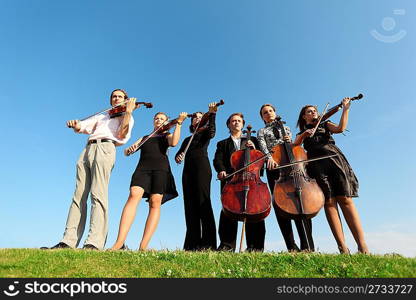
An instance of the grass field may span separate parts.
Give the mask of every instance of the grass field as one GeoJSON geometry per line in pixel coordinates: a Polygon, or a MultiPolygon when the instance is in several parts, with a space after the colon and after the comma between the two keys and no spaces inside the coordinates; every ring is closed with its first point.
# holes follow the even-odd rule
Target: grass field
{"type": "Polygon", "coordinates": [[[5,278],[21,277],[28,278],[34,277],[53,278],[59,277],[68,278],[221,278],[280,278],[295,277],[318,278],[336,278],[391,277],[395,278],[416,277],[416,258],[406,258],[399,255],[387,255],[383,256],[358,254],[352,255],[342,255],[311,253],[240,253],[215,252],[149,251],[144,252],[132,251],[53,250],[46,251],[35,249],[0,249],[0,277],[5,278]]]}

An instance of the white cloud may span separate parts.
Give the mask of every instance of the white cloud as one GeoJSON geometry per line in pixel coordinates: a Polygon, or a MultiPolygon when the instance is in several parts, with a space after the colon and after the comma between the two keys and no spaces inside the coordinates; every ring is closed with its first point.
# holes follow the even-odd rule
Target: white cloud
{"type": "Polygon", "coordinates": [[[416,233],[400,232],[390,230],[383,232],[370,232],[366,234],[367,243],[371,252],[375,254],[397,253],[409,257],[416,257],[416,233]]]}

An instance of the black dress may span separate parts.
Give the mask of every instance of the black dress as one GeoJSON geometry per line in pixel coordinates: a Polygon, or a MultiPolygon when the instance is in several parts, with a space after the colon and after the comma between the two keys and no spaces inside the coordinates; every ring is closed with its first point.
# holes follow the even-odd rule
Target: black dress
{"type": "MultiPolygon", "coordinates": [[[[346,158],[341,151],[336,145],[331,133],[326,125],[331,121],[327,120],[319,125],[313,137],[308,137],[304,139],[304,147],[307,152],[308,158],[314,158],[327,155],[338,154],[338,156],[308,163],[307,168],[308,173],[313,179],[314,177],[324,193],[326,200],[337,196],[358,197],[358,191],[359,185],[358,180],[346,158]]],[[[306,125],[306,129],[313,128],[313,125],[306,125]]],[[[304,130],[299,133],[298,134],[304,133],[304,130]]]]}
{"type": "MultiPolygon", "coordinates": [[[[216,114],[211,114],[206,128],[201,132],[196,133],[189,147],[184,160],[184,167],[182,179],[186,226],[187,227],[184,245],[184,250],[216,249],[216,231],[215,220],[211,204],[210,193],[210,189],[212,173],[208,157],[207,149],[211,139],[215,136],[215,118],[216,114]]],[[[190,137],[187,137],[183,142],[176,156],[183,152],[188,144],[190,137]]]]}
{"type": "Polygon", "coordinates": [[[140,159],[135,171],[132,176],[130,187],[135,186],[141,186],[144,190],[143,198],[149,198],[151,194],[163,194],[162,204],[178,196],[173,176],[171,171],[167,154],[167,150],[169,146],[167,139],[167,134],[152,137],[145,142],[140,149],[141,151],[140,159]]]}

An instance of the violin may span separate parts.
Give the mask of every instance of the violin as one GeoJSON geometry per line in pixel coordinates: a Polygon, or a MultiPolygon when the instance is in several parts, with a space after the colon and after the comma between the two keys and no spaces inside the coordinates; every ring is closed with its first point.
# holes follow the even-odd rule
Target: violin
{"type": "MultiPolygon", "coordinates": [[[[194,134],[196,131],[196,133],[204,131],[207,128],[205,127],[209,120],[210,114],[209,112],[203,114],[200,121],[194,126],[193,124],[194,134]]],[[[214,105],[217,107],[218,107],[225,104],[223,103],[225,103],[223,99],[219,99],[221,100],[214,105]]],[[[197,117],[197,113],[194,113],[189,117],[193,118],[197,117]]]]}
{"type": "MultiPolygon", "coordinates": [[[[204,113],[200,120],[195,126],[191,125],[193,129],[193,132],[187,144],[183,153],[183,159],[184,159],[193,139],[196,133],[199,133],[204,131],[207,129],[206,125],[208,122],[211,113],[207,112],[208,113],[204,113]]],[[[224,104],[224,100],[222,99],[217,103],[215,105],[216,107],[220,106],[224,104]]],[[[197,113],[193,113],[193,114],[188,115],[188,117],[193,118],[197,117],[197,113]]],[[[182,164],[182,160],[178,162],[178,164],[182,164]]]]}
{"type": "MultiPolygon", "coordinates": [[[[139,144],[137,145],[133,151],[129,152],[127,147],[124,152],[126,156],[131,156],[129,155],[133,154],[139,150],[143,144],[149,140],[152,137],[158,134],[163,133],[167,131],[178,123],[178,118],[177,118],[170,121],[166,121],[159,126],[158,128],[154,129],[151,133],[141,140],[139,144]]],[[[187,117],[189,117],[193,114],[187,114],[187,117]]]]}
{"type": "MultiPolygon", "coordinates": [[[[127,99],[120,104],[116,106],[113,106],[104,110],[98,112],[94,114],[79,120],[80,121],[84,121],[97,115],[107,112],[109,112],[110,118],[113,118],[121,115],[125,113],[126,109],[126,107],[125,103],[126,103],[130,100],[128,99],[127,99]]],[[[152,108],[153,106],[153,104],[149,102],[135,102],[136,106],[142,104],[143,104],[147,107],[145,108],[152,108]]]]}
{"type": "MultiPolygon", "coordinates": [[[[287,218],[292,219],[301,219],[304,232],[306,234],[304,219],[314,217],[324,205],[324,195],[322,191],[315,180],[310,178],[307,174],[304,163],[300,162],[307,160],[307,155],[305,151],[300,145],[294,147],[290,142],[284,141],[284,143],[276,145],[273,149],[272,158],[280,165],[290,165],[282,170],[279,178],[275,183],[273,194],[275,202],[278,208],[278,213],[287,218]]],[[[277,115],[273,125],[279,127],[284,137],[287,135],[283,121],[277,115]]]]}
{"type": "MultiPolygon", "coordinates": [[[[261,151],[248,148],[236,151],[230,157],[231,164],[234,170],[246,167],[243,171],[233,175],[232,179],[224,185],[221,195],[221,199],[224,213],[229,217],[237,221],[257,222],[261,221],[269,215],[271,207],[271,196],[267,184],[261,181],[260,176],[260,171],[263,166],[263,160],[259,159],[264,156],[261,151]]],[[[251,139],[252,128],[249,124],[244,132],[247,136],[247,140],[251,139]]]]}
{"type": "MultiPolygon", "coordinates": [[[[323,122],[328,119],[342,108],[342,100],[340,103],[328,109],[327,112],[322,115],[321,118],[316,120],[317,121],[319,125],[322,121],[323,122]]],[[[353,101],[362,99],[364,97],[361,93],[356,96],[351,98],[350,97],[350,101],[353,101]]]]}
{"type": "MultiPolygon", "coordinates": [[[[121,104],[110,109],[109,112],[110,118],[113,118],[121,116],[126,112],[126,106],[125,104],[121,104]]],[[[149,102],[135,102],[136,107],[141,104],[142,104],[147,108],[152,108],[153,106],[153,104],[149,102]]]]}
{"type": "MultiPolygon", "coordinates": [[[[165,132],[169,130],[178,123],[178,119],[180,118],[177,118],[170,121],[167,121],[154,131],[154,134],[162,133],[165,132]]],[[[187,114],[187,118],[188,117],[192,116],[192,114],[187,114]]]]}

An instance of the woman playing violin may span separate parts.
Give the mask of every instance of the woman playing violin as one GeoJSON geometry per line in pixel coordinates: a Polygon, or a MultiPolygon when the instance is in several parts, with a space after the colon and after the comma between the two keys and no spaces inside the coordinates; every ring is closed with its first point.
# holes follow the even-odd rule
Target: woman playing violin
{"type": "Polygon", "coordinates": [[[195,113],[191,120],[190,130],[194,135],[191,141],[191,136],[185,139],[175,157],[177,163],[184,161],[184,167],[182,179],[186,226],[187,227],[184,245],[184,250],[188,250],[192,251],[204,249],[216,250],[216,232],[215,221],[210,198],[210,189],[212,174],[207,151],[208,146],[216,131],[215,120],[217,108],[216,103],[209,103],[209,117],[207,125],[203,127],[197,127],[204,113],[199,112],[195,113]],[[188,152],[184,153],[189,143],[188,152]]]}
{"type": "MultiPolygon", "coordinates": [[[[178,196],[171,171],[167,154],[168,147],[173,147],[178,144],[180,137],[180,131],[182,123],[187,117],[187,113],[181,113],[176,121],[176,126],[173,134],[166,131],[155,134],[139,147],[141,151],[140,159],[135,171],[132,176],[130,187],[130,193],[122,213],[117,240],[111,249],[116,250],[125,248],[124,243],[135,217],[137,207],[142,197],[149,198],[149,211],[142,239],[140,243],[139,250],[146,250],[151,238],[155,231],[159,221],[160,215],[160,206],[165,202],[178,196]]],[[[159,112],[154,117],[153,121],[154,129],[162,128],[164,123],[168,122],[168,118],[165,113],[159,112]]],[[[137,150],[139,144],[145,138],[144,136],[124,151],[127,156],[137,150]]]]}
{"type": "Polygon", "coordinates": [[[368,253],[368,249],[364,238],[364,234],[358,213],[353,201],[351,197],[358,197],[358,181],[352,169],[347,160],[341,151],[335,144],[332,134],[342,133],[347,127],[350,104],[350,98],[344,98],[342,102],[343,110],[339,124],[335,124],[328,120],[320,123],[312,137],[313,130],[319,117],[316,107],[311,105],[304,106],[300,112],[297,124],[300,130],[295,140],[294,144],[299,145],[303,143],[304,148],[307,150],[308,158],[313,158],[325,155],[334,154],[339,155],[328,159],[310,162],[308,166],[308,172],[310,176],[315,178],[325,195],[325,211],[327,219],[339,249],[340,253],[350,253],[346,245],[339,213],[338,209],[338,205],[341,207],[343,214],[357,244],[359,252],[368,253]]]}
{"type": "MultiPolygon", "coordinates": [[[[282,134],[280,128],[277,128],[274,122],[276,118],[276,111],[274,106],[270,104],[263,104],[260,110],[260,115],[265,124],[265,127],[259,130],[257,138],[258,138],[260,149],[263,153],[268,154],[267,167],[266,172],[270,190],[273,194],[275,181],[279,179],[280,174],[279,170],[273,170],[279,165],[274,160],[271,154],[273,147],[286,141],[291,142],[291,135],[289,127],[285,126],[285,130],[288,135],[284,136],[282,134]]],[[[274,210],[278,224],[284,239],[288,251],[299,251],[299,248],[295,242],[293,233],[291,220],[286,218],[280,214],[275,202],[273,201],[274,210]]],[[[299,234],[301,246],[301,250],[314,250],[314,246],[312,236],[312,223],[310,219],[305,221],[306,236],[302,225],[301,220],[294,220],[299,234]]]]}

